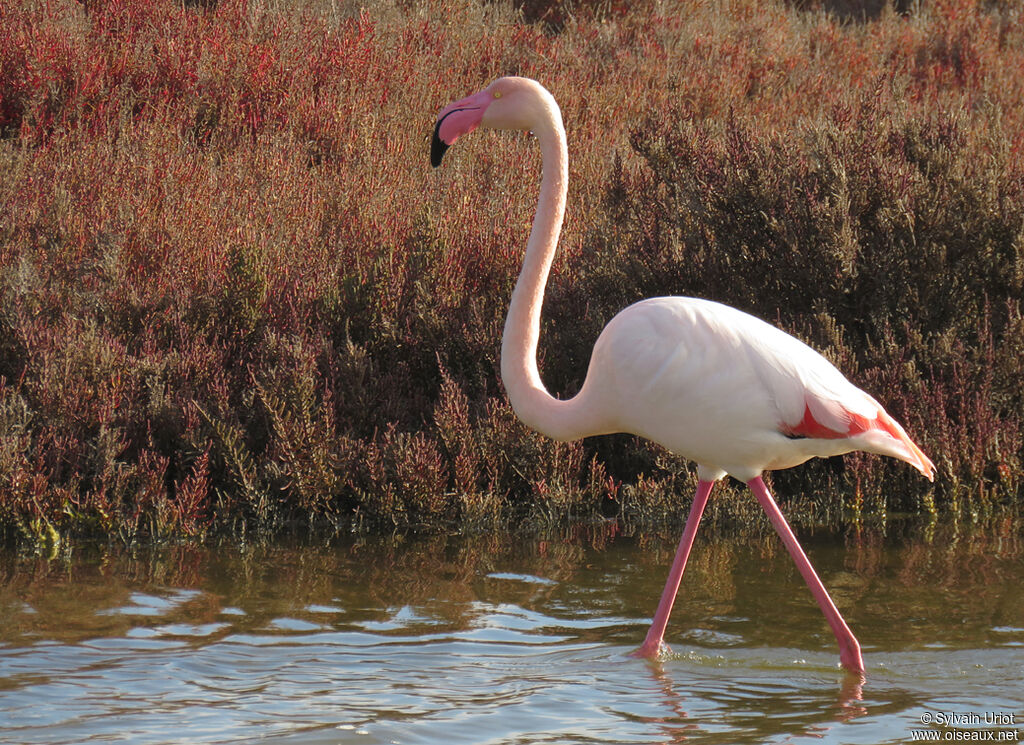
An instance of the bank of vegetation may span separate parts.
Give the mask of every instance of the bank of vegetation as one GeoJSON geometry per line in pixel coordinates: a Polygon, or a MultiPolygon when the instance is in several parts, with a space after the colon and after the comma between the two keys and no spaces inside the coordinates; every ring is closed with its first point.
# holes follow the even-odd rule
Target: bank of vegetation
{"type": "MultiPolygon", "coordinates": [[[[535,206],[539,155],[528,136],[478,132],[434,173],[427,164],[428,136],[438,109],[505,73],[535,76],[557,96],[566,119],[572,160],[569,215],[546,301],[540,365],[549,388],[562,397],[575,393],[598,331],[620,308],[647,295],[674,294],[709,297],[758,314],[811,343],[884,403],[938,465],[934,485],[903,464],[867,454],[816,462],[773,476],[778,491],[805,519],[868,519],[898,512],[982,514],[1021,502],[1024,242],[1024,16],[1015,2],[942,0],[903,3],[778,1],[593,3],[384,0],[379,3],[230,0],[25,0],[0,7],[0,527],[8,535],[50,544],[72,535],[106,535],[127,541],[275,528],[286,523],[470,526],[572,517],[651,521],[679,514],[693,487],[692,469],[655,446],[625,434],[557,445],[523,427],[511,412],[499,383],[498,354],[503,317],[535,206]]],[[[711,519],[740,519],[749,501],[726,489],[714,503],[711,519]]]]}

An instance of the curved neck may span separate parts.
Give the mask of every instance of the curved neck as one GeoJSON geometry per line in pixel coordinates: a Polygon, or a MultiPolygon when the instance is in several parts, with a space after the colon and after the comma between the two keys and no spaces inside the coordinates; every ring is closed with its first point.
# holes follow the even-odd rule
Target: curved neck
{"type": "Polygon", "coordinates": [[[578,398],[562,402],[549,394],[541,381],[536,359],[544,291],[557,246],[566,204],[568,173],[568,159],[565,133],[558,108],[552,98],[541,120],[531,124],[542,154],[542,175],[539,200],[520,275],[512,295],[503,334],[501,360],[501,374],[510,402],[518,417],[528,425],[544,434],[559,440],[576,439],[588,434],[581,418],[578,398]]]}

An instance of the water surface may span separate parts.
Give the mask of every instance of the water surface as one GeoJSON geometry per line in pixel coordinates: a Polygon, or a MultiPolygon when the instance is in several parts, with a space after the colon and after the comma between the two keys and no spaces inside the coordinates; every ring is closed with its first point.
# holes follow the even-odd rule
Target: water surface
{"type": "Polygon", "coordinates": [[[180,547],[133,551],[93,548],[59,560],[0,554],[0,743],[473,743],[906,743],[927,732],[990,732],[1010,742],[1024,738],[1024,548],[1019,525],[1008,520],[977,529],[892,530],[888,533],[802,534],[805,548],[863,646],[868,675],[863,684],[840,671],[833,638],[791,562],[775,538],[699,538],[667,635],[675,654],[657,665],[627,656],[642,640],[672,556],[676,536],[621,536],[613,524],[547,537],[338,538],[324,545],[180,547]]]}

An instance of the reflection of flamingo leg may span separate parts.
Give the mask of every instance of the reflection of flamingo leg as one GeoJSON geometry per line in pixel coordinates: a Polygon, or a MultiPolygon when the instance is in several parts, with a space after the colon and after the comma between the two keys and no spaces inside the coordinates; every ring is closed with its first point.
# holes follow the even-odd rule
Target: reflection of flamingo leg
{"type": "Polygon", "coordinates": [[[668,621],[702,514],[713,486],[715,482],[701,480],[691,507],[681,539],[657,609],[650,628],[643,644],[632,655],[637,657],[655,658],[668,649],[663,640],[668,621]]]}

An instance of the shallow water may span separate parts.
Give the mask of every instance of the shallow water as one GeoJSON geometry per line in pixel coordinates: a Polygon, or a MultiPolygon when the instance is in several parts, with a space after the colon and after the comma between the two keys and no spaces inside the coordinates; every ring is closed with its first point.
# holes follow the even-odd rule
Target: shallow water
{"type": "Polygon", "coordinates": [[[1008,521],[977,530],[909,529],[880,534],[801,534],[808,553],[863,646],[868,678],[862,683],[840,672],[834,640],[791,562],[775,538],[699,538],[668,632],[674,655],[656,665],[627,656],[642,641],[674,549],[675,536],[622,537],[612,525],[551,537],[352,538],[318,546],[175,548],[134,552],[92,549],[59,561],[0,554],[0,743],[446,743],[906,743],[921,729],[946,739],[976,732],[1013,742],[1024,737],[1024,547],[1019,524],[1008,521]]]}

